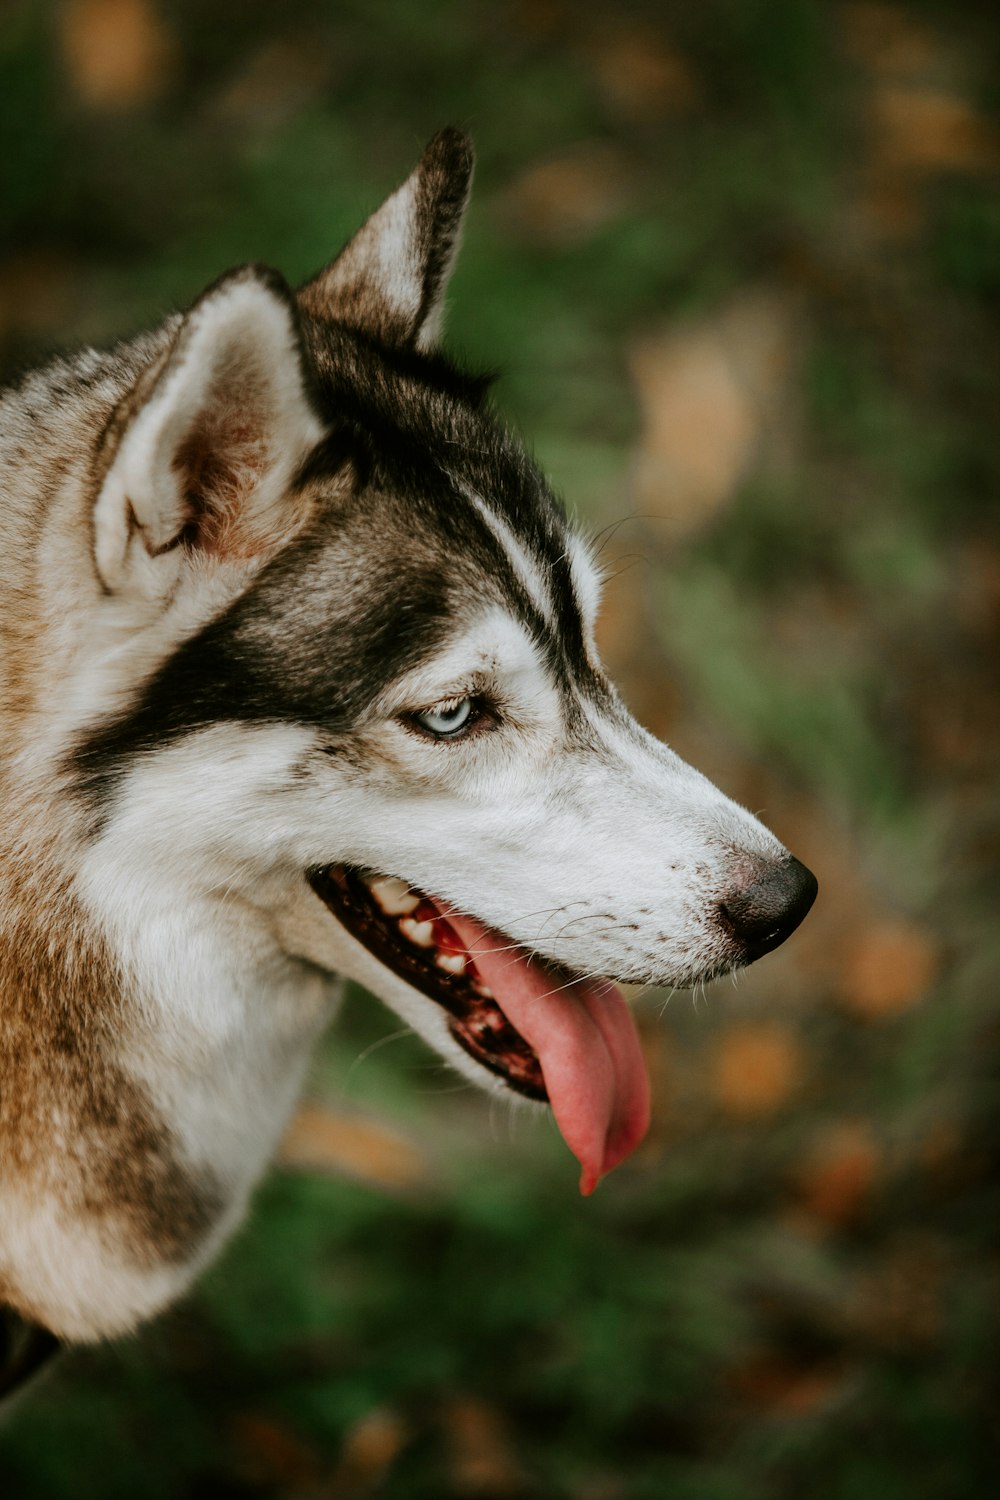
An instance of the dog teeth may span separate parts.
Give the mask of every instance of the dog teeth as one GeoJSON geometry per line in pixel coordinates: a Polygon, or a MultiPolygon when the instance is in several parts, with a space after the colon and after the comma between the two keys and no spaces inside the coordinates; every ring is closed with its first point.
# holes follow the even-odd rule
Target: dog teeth
{"type": "Polygon", "coordinates": [[[369,882],[369,889],[383,913],[390,916],[404,916],[413,912],[420,903],[420,897],[411,891],[405,882],[394,877],[384,876],[369,882]]]}
{"type": "Polygon", "coordinates": [[[467,966],[467,960],[464,954],[457,952],[438,951],[435,956],[435,964],[444,971],[454,975],[463,975],[467,966]]]}
{"type": "Polygon", "coordinates": [[[471,986],[474,992],[481,998],[494,1001],[495,997],[491,989],[479,979],[473,979],[471,986]]]}
{"type": "Polygon", "coordinates": [[[434,943],[434,924],[431,920],[420,922],[416,921],[413,917],[406,916],[398,924],[400,933],[409,941],[417,946],[424,948],[432,947],[434,943]]]}

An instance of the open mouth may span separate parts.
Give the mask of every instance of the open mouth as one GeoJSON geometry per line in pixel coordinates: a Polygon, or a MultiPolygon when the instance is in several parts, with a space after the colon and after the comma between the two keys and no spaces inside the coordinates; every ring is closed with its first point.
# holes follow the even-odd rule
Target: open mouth
{"type": "Polygon", "coordinates": [[[579,976],[517,944],[506,934],[413,889],[401,880],[343,865],[331,865],[308,874],[313,889],[347,931],[384,966],[447,1012],[450,1035],[473,1059],[522,1095],[549,1103],[563,1137],[581,1164],[580,1190],[586,1194],[639,1144],[649,1126],[649,1080],[633,1018],[618,987],[607,980],[579,976]]]}
{"type": "MultiPolygon", "coordinates": [[[[534,1100],[547,1101],[548,1095],[539,1060],[533,1049],[508,1020],[476,968],[475,958],[435,902],[393,877],[366,874],[346,866],[333,866],[310,873],[310,884],[347,930],[383,964],[448,1012],[451,1036],[479,1063],[502,1078],[516,1091],[534,1100]]],[[[553,977],[554,984],[564,983],[568,976],[553,977]]]]}

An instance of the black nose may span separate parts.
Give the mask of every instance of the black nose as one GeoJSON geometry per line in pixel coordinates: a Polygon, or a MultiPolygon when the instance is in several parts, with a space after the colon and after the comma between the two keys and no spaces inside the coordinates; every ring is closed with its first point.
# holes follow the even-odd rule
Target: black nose
{"type": "Polygon", "coordinates": [[[743,962],[750,962],[777,947],[796,929],[811,908],[817,894],[818,884],[814,875],[796,858],[789,856],[720,903],[720,912],[744,951],[743,962]]]}

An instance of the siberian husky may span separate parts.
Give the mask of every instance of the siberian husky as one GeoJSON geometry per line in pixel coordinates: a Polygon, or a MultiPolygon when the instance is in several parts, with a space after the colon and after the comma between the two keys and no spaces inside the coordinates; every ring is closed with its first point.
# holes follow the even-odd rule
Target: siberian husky
{"type": "Polygon", "coordinates": [[[647,1127],[650,1092],[631,1016],[613,980],[685,987],[747,964],[785,940],[812,905],[816,880],[764,827],[633,721],[601,669],[592,635],[600,582],[593,559],[521,446],[489,407],[485,385],[441,354],[438,323],[473,171],[469,140],[448,129],[337,258],[295,294],[275,271],[250,265],[221,277],[186,314],[114,349],[57,360],[3,392],[0,409],[0,1305],[63,1341],[93,1341],[130,1330],[180,1296],[237,1226],[293,1106],[313,1039],[332,1015],[332,976],[349,976],[376,992],[457,1071],[489,1089],[547,1103],[579,1165],[585,1194],[635,1147],[647,1127]]]}

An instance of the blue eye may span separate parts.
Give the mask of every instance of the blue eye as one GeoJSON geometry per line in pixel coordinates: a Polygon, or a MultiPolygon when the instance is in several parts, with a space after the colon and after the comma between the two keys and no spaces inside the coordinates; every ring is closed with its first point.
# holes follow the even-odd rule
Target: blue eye
{"type": "Polygon", "coordinates": [[[474,723],[478,717],[474,700],[470,697],[464,697],[459,699],[442,701],[426,711],[416,713],[412,716],[415,723],[429,734],[437,738],[457,737],[474,723]]]}

